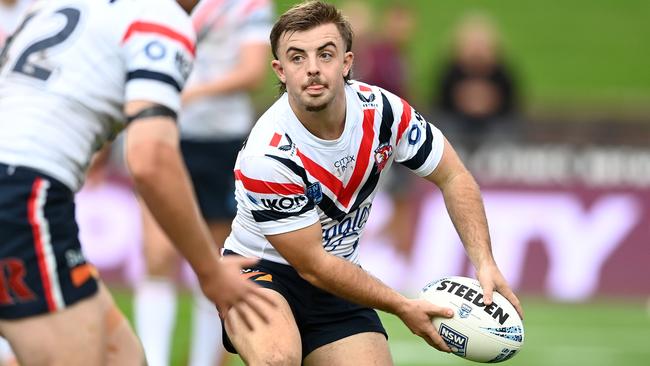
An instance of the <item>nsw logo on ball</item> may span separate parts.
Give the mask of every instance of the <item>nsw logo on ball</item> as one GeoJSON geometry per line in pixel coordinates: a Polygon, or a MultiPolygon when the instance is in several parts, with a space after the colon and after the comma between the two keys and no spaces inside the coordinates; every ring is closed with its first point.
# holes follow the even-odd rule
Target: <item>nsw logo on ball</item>
{"type": "Polygon", "coordinates": [[[460,333],[446,325],[443,322],[440,326],[439,333],[451,349],[453,353],[459,356],[464,357],[466,353],[468,337],[460,333]]]}

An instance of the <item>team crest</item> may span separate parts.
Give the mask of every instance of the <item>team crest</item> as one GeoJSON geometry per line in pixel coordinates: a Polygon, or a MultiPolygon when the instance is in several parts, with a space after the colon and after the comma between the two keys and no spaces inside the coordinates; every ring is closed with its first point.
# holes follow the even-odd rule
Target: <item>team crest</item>
{"type": "Polygon", "coordinates": [[[375,155],[375,162],[377,166],[379,172],[381,172],[385,166],[391,156],[392,156],[393,150],[392,146],[388,143],[383,143],[374,151],[375,155]]]}

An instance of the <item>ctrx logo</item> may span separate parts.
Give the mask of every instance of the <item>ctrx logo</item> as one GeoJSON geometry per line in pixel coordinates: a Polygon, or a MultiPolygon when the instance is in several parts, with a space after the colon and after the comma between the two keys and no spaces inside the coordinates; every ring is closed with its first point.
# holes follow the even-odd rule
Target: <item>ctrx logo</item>
{"type": "Polygon", "coordinates": [[[262,205],[266,208],[273,211],[284,212],[293,212],[298,210],[305,206],[308,202],[308,198],[304,195],[292,197],[285,197],[278,199],[268,199],[262,198],[261,201],[262,205]]]}
{"type": "Polygon", "coordinates": [[[354,165],[355,160],[354,156],[350,155],[342,158],[334,162],[334,166],[336,170],[338,176],[343,176],[345,172],[350,166],[350,164],[354,165]]]}

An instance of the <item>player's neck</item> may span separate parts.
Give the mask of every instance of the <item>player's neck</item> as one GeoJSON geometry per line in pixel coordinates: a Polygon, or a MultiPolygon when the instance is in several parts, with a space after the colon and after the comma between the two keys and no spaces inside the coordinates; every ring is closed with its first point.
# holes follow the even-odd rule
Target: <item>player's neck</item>
{"type": "Polygon", "coordinates": [[[319,111],[307,111],[304,107],[296,106],[290,101],[290,105],[297,118],[310,133],[319,138],[325,140],[336,140],[341,136],[345,128],[346,110],[346,93],[340,93],[327,107],[319,111]]]}

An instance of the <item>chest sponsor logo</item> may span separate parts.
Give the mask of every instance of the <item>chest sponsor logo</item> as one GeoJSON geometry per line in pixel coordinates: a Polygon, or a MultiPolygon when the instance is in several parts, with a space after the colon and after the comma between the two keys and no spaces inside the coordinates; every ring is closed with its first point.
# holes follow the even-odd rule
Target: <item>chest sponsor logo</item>
{"type": "Polygon", "coordinates": [[[356,161],[354,156],[350,155],[342,158],[334,162],[334,166],[336,170],[338,176],[343,176],[348,168],[353,168],[354,166],[355,161],[356,161]]]}
{"type": "Polygon", "coordinates": [[[351,251],[355,248],[361,233],[369,217],[372,204],[370,203],[362,206],[345,216],[342,220],[333,222],[333,224],[323,228],[323,238],[324,248],[328,251],[336,250],[340,246],[345,243],[352,244],[353,248],[349,249],[351,251]]]}

